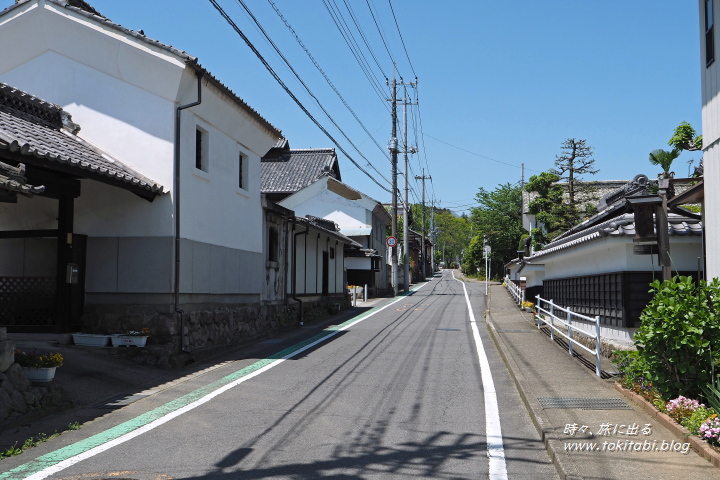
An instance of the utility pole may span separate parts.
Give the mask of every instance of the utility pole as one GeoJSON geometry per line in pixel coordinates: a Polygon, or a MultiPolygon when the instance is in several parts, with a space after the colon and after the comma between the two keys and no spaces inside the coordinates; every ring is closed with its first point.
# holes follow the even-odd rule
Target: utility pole
{"type": "Polygon", "coordinates": [[[430,274],[434,274],[435,270],[434,269],[435,245],[436,241],[436,235],[437,233],[435,228],[434,219],[434,198],[431,207],[431,214],[430,231],[431,243],[432,241],[430,260],[431,270],[430,274]]]}
{"type": "MultiPolygon", "coordinates": [[[[417,149],[413,146],[408,146],[407,133],[407,105],[412,104],[406,97],[403,101],[403,131],[404,138],[403,142],[404,164],[404,207],[403,230],[403,255],[404,277],[404,291],[409,292],[410,277],[409,262],[409,223],[410,207],[408,195],[408,177],[409,173],[408,162],[408,153],[416,153],[417,149]]],[[[415,87],[417,83],[417,78],[415,83],[409,83],[410,87],[415,87]]],[[[401,83],[404,86],[409,84],[401,83]]]]}
{"type": "Polygon", "coordinates": [[[430,176],[424,176],[424,169],[422,170],[423,176],[415,176],[415,179],[422,180],[423,184],[422,191],[422,239],[421,248],[422,266],[422,270],[423,280],[426,276],[426,271],[425,267],[426,263],[425,246],[425,186],[425,180],[433,178],[430,176]]]}
{"type": "MultiPolygon", "coordinates": [[[[393,68],[392,91],[392,109],[391,113],[392,121],[392,132],[390,142],[388,147],[390,151],[392,159],[392,215],[391,236],[397,239],[397,157],[398,151],[397,128],[397,104],[396,93],[397,83],[395,77],[395,68],[393,68]]],[[[398,296],[398,265],[397,242],[391,248],[391,267],[392,283],[394,296],[398,296]]]]}

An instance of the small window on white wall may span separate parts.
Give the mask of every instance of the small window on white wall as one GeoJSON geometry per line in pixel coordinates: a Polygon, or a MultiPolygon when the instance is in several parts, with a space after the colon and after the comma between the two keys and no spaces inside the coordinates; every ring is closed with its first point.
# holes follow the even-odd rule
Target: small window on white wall
{"type": "Polygon", "coordinates": [[[705,0],[705,43],[706,63],[706,67],[711,65],[714,61],[714,23],[713,0],[705,0]]]}
{"type": "Polygon", "coordinates": [[[241,151],[238,155],[238,186],[240,189],[247,190],[248,186],[247,184],[248,176],[248,171],[247,158],[241,151]]]}
{"type": "Polygon", "coordinates": [[[208,150],[209,145],[208,132],[200,127],[196,127],[195,142],[195,168],[202,171],[207,172],[208,170],[209,157],[208,150]]]}

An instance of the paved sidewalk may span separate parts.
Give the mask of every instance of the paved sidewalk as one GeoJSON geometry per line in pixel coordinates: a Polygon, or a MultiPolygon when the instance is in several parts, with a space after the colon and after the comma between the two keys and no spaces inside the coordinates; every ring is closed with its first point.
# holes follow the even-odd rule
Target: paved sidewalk
{"type": "MultiPolygon", "coordinates": [[[[655,419],[616,390],[612,380],[601,380],[594,371],[575,358],[536,328],[530,313],[521,312],[504,286],[494,285],[490,289],[488,328],[499,349],[525,403],[532,420],[542,436],[547,449],[562,479],[672,479],[687,478],[720,479],[720,471],[692,450],[682,437],[664,427],[655,419]],[[568,448],[590,448],[594,444],[592,451],[567,451],[568,448]],[[581,404],[567,405],[573,401],[581,404]]],[[[605,358],[602,365],[603,370],[617,370],[605,358]]]]}

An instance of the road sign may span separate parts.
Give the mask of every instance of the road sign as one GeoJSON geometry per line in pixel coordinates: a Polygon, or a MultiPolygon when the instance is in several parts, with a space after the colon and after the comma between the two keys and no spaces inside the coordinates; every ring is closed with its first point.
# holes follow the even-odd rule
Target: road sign
{"type": "Polygon", "coordinates": [[[395,247],[397,244],[397,238],[392,236],[388,237],[386,242],[388,247],[395,247]]]}

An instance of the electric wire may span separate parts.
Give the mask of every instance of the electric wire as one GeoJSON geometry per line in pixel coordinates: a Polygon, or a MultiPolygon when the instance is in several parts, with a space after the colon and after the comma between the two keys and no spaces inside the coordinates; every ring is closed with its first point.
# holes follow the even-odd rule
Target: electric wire
{"type": "Polygon", "coordinates": [[[369,0],[366,0],[369,9],[373,20],[375,24],[381,39],[391,60],[394,66],[396,63],[390,50],[386,42],[381,28],[378,22],[371,6],[369,0]]]}
{"type": "Polygon", "coordinates": [[[370,161],[351,140],[344,131],[337,123],[310,89],[270,37],[257,19],[252,13],[243,0],[235,0],[241,6],[253,21],[266,39],[283,61],[307,92],[315,101],[318,106],[346,140],[358,153],[367,163],[368,166],[377,172],[377,174],[387,182],[389,182],[380,171],[375,168],[370,161]]]}
{"type": "Polygon", "coordinates": [[[330,15],[333,21],[358,64],[366,77],[381,100],[385,100],[382,85],[372,71],[364,55],[357,45],[357,43],[346,25],[347,25],[339,11],[336,13],[326,0],[322,0],[323,4],[330,15]]]}
{"type": "MultiPolygon", "coordinates": [[[[325,79],[328,84],[365,132],[372,141],[384,155],[389,160],[387,149],[382,147],[349,105],[330,79],[301,40],[296,32],[286,19],[272,0],[268,0],[273,9],[289,30],[297,42],[304,51],[315,67],[325,79]]],[[[386,101],[382,104],[387,108],[386,101]]]]}
{"type": "MultiPolygon", "coordinates": [[[[437,138],[427,133],[423,132],[422,135],[433,139],[437,141],[452,147],[470,154],[476,156],[498,163],[517,168],[522,168],[521,166],[498,160],[471,151],[437,138]]],[[[525,167],[525,170],[540,173],[542,172],[535,170],[525,167]]]]}
{"type": "Polygon", "coordinates": [[[388,0],[388,2],[399,36],[409,64],[412,72],[417,80],[417,75],[415,71],[409,56],[399,25],[392,5],[392,1],[388,0]]]}
{"type": "Polygon", "coordinates": [[[387,79],[387,76],[384,71],[368,42],[366,37],[362,29],[358,23],[354,13],[350,5],[347,0],[343,0],[343,4],[344,3],[356,28],[360,35],[368,51],[369,52],[378,68],[385,78],[387,79]]]}
{"type": "Polygon", "coordinates": [[[217,2],[216,0],[208,0],[226,21],[244,41],[262,63],[268,71],[285,91],[309,118],[336,146],[357,168],[367,176],[382,189],[392,194],[392,191],[380,183],[357,163],[334,138],[307,109],[292,92],[260,53],[248,38],[217,2]]]}

